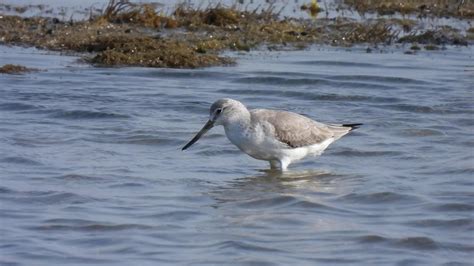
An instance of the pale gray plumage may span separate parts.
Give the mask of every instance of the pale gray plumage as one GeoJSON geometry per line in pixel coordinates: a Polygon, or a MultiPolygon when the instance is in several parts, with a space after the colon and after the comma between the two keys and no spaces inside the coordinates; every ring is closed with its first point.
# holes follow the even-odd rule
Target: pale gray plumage
{"type": "Polygon", "coordinates": [[[252,123],[259,123],[266,122],[268,131],[267,134],[274,135],[276,139],[292,148],[296,148],[320,143],[327,139],[332,137],[336,139],[340,138],[350,130],[349,127],[325,125],[298,114],[285,111],[278,111],[262,109],[256,109],[250,111],[252,115],[252,123]]]}
{"type": "Polygon", "coordinates": [[[216,125],[222,125],[229,140],[241,150],[254,158],[269,161],[272,167],[277,167],[285,171],[287,167],[292,161],[300,160],[308,155],[319,155],[333,142],[362,124],[328,125],[313,120],[309,118],[292,112],[261,109],[248,110],[241,102],[231,99],[219,99],[211,105],[209,120],[193,139],[184,146],[183,150],[188,148],[210,129],[216,125]]]}

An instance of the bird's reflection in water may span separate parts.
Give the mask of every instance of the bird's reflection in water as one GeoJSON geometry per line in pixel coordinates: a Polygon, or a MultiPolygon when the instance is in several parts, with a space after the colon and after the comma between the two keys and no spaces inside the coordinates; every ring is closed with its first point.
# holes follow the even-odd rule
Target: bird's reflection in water
{"type": "Polygon", "coordinates": [[[261,231],[260,236],[266,236],[262,239],[266,244],[276,236],[281,242],[281,238],[291,241],[298,239],[307,239],[307,236],[319,232],[329,232],[345,230],[353,226],[350,222],[342,221],[336,217],[358,214],[352,210],[339,206],[332,201],[334,197],[346,193],[351,186],[346,183],[355,180],[353,174],[338,174],[325,170],[314,170],[279,172],[264,170],[256,175],[235,179],[213,189],[208,194],[215,201],[211,206],[219,212],[217,225],[226,224],[226,230],[230,231],[229,226],[239,232],[240,228],[250,228],[261,231]],[[302,233],[298,235],[286,233],[286,230],[293,230],[296,224],[302,233]],[[277,236],[274,232],[267,234],[276,227],[282,230],[282,234],[277,236]]]}
{"type": "Polygon", "coordinates": [[[259,170],[260,174],[253,176],[249,176],[235,179],[221,186],[216,187],[216,189],[210,192],[211,196],[219,203],[241,202],[258,199],[269,199],[273,198],[276,200],[286,197],[298,198],[311,196],[314,200],[319,201],[315,198],[318,198],[336,193],[340,193],[339,189],[344,189],[344,185],[341,186],[341,182],[344,183],[345,175],[336,174],[326,170],[316,170],[290,171],[284,172],[268,170],[259,170]]]}

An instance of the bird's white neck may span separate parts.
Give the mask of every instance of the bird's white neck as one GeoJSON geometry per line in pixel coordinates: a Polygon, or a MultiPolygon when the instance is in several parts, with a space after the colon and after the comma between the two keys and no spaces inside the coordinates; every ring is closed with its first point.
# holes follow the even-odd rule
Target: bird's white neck
{"type": "Polygon", "coordinates": [[[224,121],[223,125],[226,129],[235,127],[246,128],[250,126],[251,120],[251,115],[247,108],[243,107],[244,108],[238,108],[228,115],[224,121]]]}
{"type": "Polygon", "coordinates": [[[240,108],[231,114],[233,115],[228,116],[223,124],[227,136],[235,145],[239,146],[239,145],[249,129],[251,124],[251,115],[249,111],[245,108],[240,108]]]}

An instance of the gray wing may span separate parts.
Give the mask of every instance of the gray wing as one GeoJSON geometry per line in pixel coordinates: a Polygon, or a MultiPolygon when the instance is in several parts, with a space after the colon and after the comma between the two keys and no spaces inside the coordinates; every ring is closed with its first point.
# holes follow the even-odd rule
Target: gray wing
{"type": "Polygon", "coordinates": [[[267,134],[272,134],[281,142],[292,148],[294,148],[316,144],[320,143],[330,138],[338,139],[349,132],[351,128],[340,126],[323,124],[301,115],[292,112],[268,110],[262,109],[251,110],[253,123],[260,123],[267,132],[267,134]]]}

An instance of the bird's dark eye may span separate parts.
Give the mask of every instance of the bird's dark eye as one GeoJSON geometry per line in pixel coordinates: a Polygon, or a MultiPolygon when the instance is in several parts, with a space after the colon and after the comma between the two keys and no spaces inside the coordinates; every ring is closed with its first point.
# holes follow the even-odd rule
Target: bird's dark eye
{"type": "Polygon", "coordinates": [[[222,112],[222,109],[217,109],[216,112],[217,116],[218,115],[222,112]]]}

